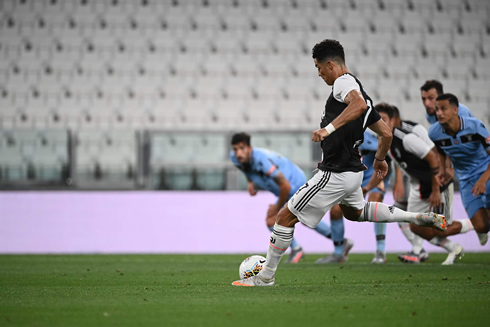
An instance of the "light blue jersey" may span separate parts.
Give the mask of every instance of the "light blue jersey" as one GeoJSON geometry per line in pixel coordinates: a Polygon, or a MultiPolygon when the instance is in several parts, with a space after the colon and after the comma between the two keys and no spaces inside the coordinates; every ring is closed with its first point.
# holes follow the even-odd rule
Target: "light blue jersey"
{"type": "Polygon", "coordinates": [[[304,173],[299,167],[294,164],[287,158],[273,151],[253,147],[250,163],[246,164],[239,163],[232,150],[230,154],[230,158],[234,165],[245,173],[248,179],[254,183],[257,188],[270,191],[277,196],[279,196],[279,186],[273,179],[281,172],[290,184],[291,188],[289,196],[291,197],[302,185],[306,183],[306,177],[304,173]]]}
{"type": "Polygon", "coordinates": [[[454,137],[446,133],[441,124],[432,124],[429,130],[429,136],[433,142],[449,156],[459,176],[459,180],[465,180],[477,175],[481,175],[487,168],[490,161],[490,157],[485,150],[490,149],[490,135],[484,124],[479,120],[475,118],[460,116],[461,125],[460,130],[454,137]]]}
{"type": "MultiPolygon", "coordinates": [[[[361,154],[361,159],[363,163],[367,168],[364,172],[363,180],[361,186],[363,187],[367,185],[371,179],[375,171],[373,167],[374,159],[377,150],[378,144],[378,140],[376,136],[372,133],[366,131],[364,134],[364,142],[359,147],[361,154]]],[[[385,189],[388,188],[389,181],[391,173],[391,168],[388,172],[384,179],[385,185],[385,189]]],[[[371,192],[380,193],[384,195],[385,192],[376,187],[371,190],[371,192]]],[[[386,158],[389,160],[389,157],[386,158]]]]}
{"type": "MultiPolygon", "coordinates": [[[[469,108],[462,104],[459,104],[458,109],[458,114],[459,116],[468,117],[473,117],[474,119],[474,116],[469,109],[469,108]]],[[[431,125],[439,121],[437,119],[436,114],[430,115],[426,113],[426,118],[431,125]]]]}
{"type": "Polygon", "coordinates": [[[472,195],[472,188],[490,164],[490,156],[487,152],[490,148],[490,133],[482,122],[476,118],[460,117],[460,130],[454,137],[446,133],[442,125],[437,123],[432,125],[429,130],[429,136],[439,148],[443,150],[450,158],[459,176],[460,190],[463,204],[470,220],[481,208],[490,208],[490,181],[487,182],[485,194],[476,196],[472,195]]]}

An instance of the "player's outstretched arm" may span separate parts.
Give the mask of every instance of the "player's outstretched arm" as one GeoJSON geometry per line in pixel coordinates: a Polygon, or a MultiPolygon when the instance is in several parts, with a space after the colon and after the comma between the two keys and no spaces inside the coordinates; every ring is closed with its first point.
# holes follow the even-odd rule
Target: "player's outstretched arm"
{"type": "Polygon", "coordinates": [[[312,133],[312,141],[319,142],[332,133],[337,129],[354,120],[361,116],[367,109],[367,105],[364,98],[359,90],[353,90],[348,93],[344,100],[344,102],[348,105],[341,114],[337,117],[325,128],[317,130],[312,133]]]}
{"type": "Polygon", "coordinates": [[[279,199],[278,197],[277,205],[273,205],[269,207],[269,209],[268,216],[272,215],[276,215],[282,207],[287,201],[289,197],[289,193],[291,189],[291,186],[289,182],[281,172],[274,177],[272,178],[279,187],[279,199]]]}

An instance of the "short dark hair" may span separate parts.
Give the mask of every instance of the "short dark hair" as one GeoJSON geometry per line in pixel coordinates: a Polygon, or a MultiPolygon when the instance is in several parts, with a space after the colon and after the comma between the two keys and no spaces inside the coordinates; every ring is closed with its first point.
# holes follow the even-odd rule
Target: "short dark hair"
{"type": "Polygon", "coordinates": [[[392,105],[393,111],[393,117],[396,118],[400,118],[400,112],[398,108],[396,106],[392,105]]]}
{"type": "Polygon", "coordinates": [[[242,132],[241,133],[237,133],[232,136],[231,143],[233,145],[240,143],[242,143],[242,142],[249,146],[250,146],[251,143],[250,142],[251,137],[249,134],[242,132]]]}
{"type": "Polygon", "coordinates": [[[312,50],[312,57],[319,62],[324,62],[328,60],[336,61],[336,62],[344,64],[345,62],[345,56],[343,47],[337,40],[329,39],[325,39],[314,46],[312,50]]]}
{"type": "Polygon", "coordinates": [[[440,95],[439,95],[436,100],[437,101],[444,100],[448,100],[450,104],[456,107],[460,106],[459,105],[459,102],[457,97],[455,95],[448,93],[440,95]]]}
{"type": "Polygon", "coordinates": [[[394,117],[394,113],[393,106],[392,106],[387,103],[383,102],[378,104],[373,108],[378,112],[386,113],[390,119],[394,117]]]}
{"type": "Polygon", "coordinates": [[[443,84],[436,80],[427,80],[424,84],[420,89],[422,91],[426,91],[426,92],[433,88],[437,90],[436,91],[438,95],[442,95],[444,93],[443,90],[443,84]]]}

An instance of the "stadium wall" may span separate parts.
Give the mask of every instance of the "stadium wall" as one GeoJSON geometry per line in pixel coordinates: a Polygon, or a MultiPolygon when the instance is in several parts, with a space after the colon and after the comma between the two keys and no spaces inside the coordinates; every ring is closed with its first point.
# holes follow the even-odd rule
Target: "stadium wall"
{"type": "MultiPolygon", "coordinates": [[[[243,191],[229,192],[179,192],[129,191],[122,192],[0,192],[0,254],[26,253],[30,254],[47,253],[230,253],[263,254],[267,251],[269,232],[265,226],[265,215],[268,205],[275,202],[275,197],[263,191],[253,198],[243,191]]],[[[355,240],[354,252],[375,252],[375,241],[373,226],[369,223],[346,222],[346,236],[355,240]]],[[[333,251],[333,243],[298,223],[295,235],[307,253],[324,253],[333,251]]],[[[388,224],[386,248],[388,252],[407,252],[411,248],[396,224],[388,224]]],[[[481,247],[474,232],[452,237],[468,251],[490,252],[490,244],[481,247]]],[[[467,218],[458,192],[454,201],[454,213],[457,220],[467,218]]],[[[426,243],[424,247],[433,252],[440,252],[440,249],[426,243]]],[[[386,203],[393,203],[392,194],[387,194],[386,203]]]]}

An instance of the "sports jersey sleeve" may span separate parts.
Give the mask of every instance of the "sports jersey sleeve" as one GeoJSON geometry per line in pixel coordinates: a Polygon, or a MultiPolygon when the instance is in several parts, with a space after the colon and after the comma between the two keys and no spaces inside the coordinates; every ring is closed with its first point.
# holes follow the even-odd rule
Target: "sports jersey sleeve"
{"type": "Polygon", "coordinates": [[[273,178],[277,176],[280,172],[280,171],[277,166],[271,159],[266,156],[261,156],[258,158],[257,168],[259,171],[268,176],[273,178]]]}
{"type": "Polygon", "coordinates": [[[469,108],[462,104],[459,104],[458,109],[458,115],[465,117],[474,117],[469,108]]]}
{"type": "Polygon", "coordinates": [[[483,122],[479,121],[476,130],[477,133],[480,138],[482,144],[485,150],[486,150],[490,149],[490,133],[486,127],[483,122]]]}
{"type": "Polygon", "coordinates": [[[359,84],[356,81],[352,76],[348,74],[344,74],[336,79],[333,85],[333,95],[336,100],[340,102],[345,103],[345,97],[353,90],[360,90],[359,84]]]}
{"type": "Polygon", "coordinates": [[[418,137],[416,134],[412,133],[406,135],[403,139],[403,145],[406,150],[421,159],[425,158],[432,148],[418,137]]]}
{"type": "Polygon", "coordinates": [[[435,146],[431,139],[427,130],[425,127],[419,124],[414,126],[412,132],[415,134],[427,144],[431,149],[435,146]]]}

